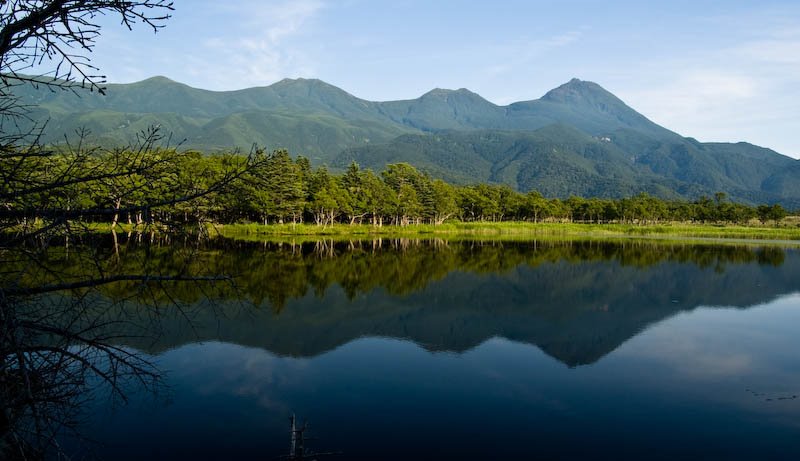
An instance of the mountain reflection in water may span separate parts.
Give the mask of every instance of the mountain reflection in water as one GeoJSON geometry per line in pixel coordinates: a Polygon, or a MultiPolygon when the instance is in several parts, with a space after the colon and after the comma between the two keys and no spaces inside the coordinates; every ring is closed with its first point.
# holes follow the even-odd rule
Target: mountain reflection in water
{"type": "MultiPolygon", "coordinates": [[[[800,257],[795,250],[730,246],[596,242],[510,242],[387,240],[362,242],[340,242],[233,244],[224,249],[197,253],[195,266],[211,273],[232,273],[236,284],[211,290],[213,308],[193,309],[190,323],[184,315],[162,315],[159,337],[128,343],[151,354],[194,342],[213,340],[262,348],[282,356],[316,356],[361,337],[375,336],[408,339],[432,351],[464,352],[495,336],[532,344],[570,367],[596,362],[649,325],[698,306],[729,306],[747,308],[800,289],[800,257]]],[[[171,295],[182,302],[207,304],[193,287],[176,286],[171,295]]],[[[170,248],[148,249],[148,257],[167,260],[174,254],[170,248]]],[[[127,296],[123,285],[109,289],[109,296],[127,296]]]]}
{"type": "MultiPolygon", "coordinates": [[[[86,295],[86,305],[100,314],[96,334],[134,351],[166,372],[169,403],[147,404],[134,392],[132,409],[108,413],[102,398],[86,401],[88,435],[102,442],[101,454],[108,459],[205,459],[277,457],[288,449],[288,414],[309,418],[319,450],[342,451],[347,459],[433,459],[585,459],[592,457],[627,459],[680,459],[691,457],[730,459],[783,459],[800,448],[800,409],[796,330],[800,284],[800,251],[771,247],[594,241],[459,241],[398,239],[344,242],[276,243],[215,242],[204,246],[129,241],[119,248],[103,246],[91,259],[106,275],[136,273],[201,277],[230,273],[231,279],[194,283],[121,281],[103,285],[86,295]]],[[[46,266],[67,282],[87,268],[83,254],[74,247],[69,253],[52,250],[46,266]]],[[[21,283],[33,286],[47,284],[48,273],[27,272],[21,283]]]]}

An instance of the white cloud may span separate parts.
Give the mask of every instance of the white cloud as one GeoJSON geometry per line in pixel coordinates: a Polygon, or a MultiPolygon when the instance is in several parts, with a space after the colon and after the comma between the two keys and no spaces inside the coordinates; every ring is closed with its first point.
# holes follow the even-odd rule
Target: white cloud
{"type": "Polygon", "coordinates": [[[781,29],[765,29],[760,35],[741,38],[723,49],[695,50],[693,54],[668,61],[655,61],[640,67],[637,77],[638,81],[629,81],[620,95],[629,104],[657,122],[686,136],[692,136],[704,141],[746,141],[775,149],[781,153],[795,157],[800,156],[800,142],[794,139],[793,130],[784,128],[800,117],[800,107],[796,102],[800,96],[797,78],[800,73],[800,34],[781,29]]]}
{"type": "MultiPolygon", "coordinates": [[[[245,10],[249,11],[247,18],[235,28],[228,28],[227,31],[236,30],[236,35],[217,36],[206,39],[203,43],[204,51],[203,56],[211,55],[221,57],[221,62],[205,63],[206,71],[210,81],[204,86],[216,89],[235,89],[269,84],[286,76],[313,76],[315,71],[313,62],[303,51],[301,46],[296,46],[293,41],[303,35],[311,33],[310,23],[325,5],[318,0],[296,0],[266,5],[261,2],[253,2],[245,10]]],[[[244,9],[238,4],[232,14],[244,9]]],[[[203,59],[194,58],[194,62],[203,62],[203,59]]]]}
{"type": "Polygon", "coordinates": [[[672,373],[681,376],[684,380],[701,381],[716,380],[722,377],[736,377],[753,374],[754,360],[752,355],[744,351],[729,350],[719,346],[716,342],[722,340],[715,337],[705,337],[693,330],[683,333],[678,337],[665,334],[667,330],[659,328],[648,333],[648,342],[640,342],[634,352],[628,351],[623,352],[658,362],[661,367],[670,367],[672,373]]]}
{"type": "Polygon", "coordinates": [[[230,395],[249,400],[263,408],[287,413],[288,407],[280,398],[285,388],[300,389],[304,384],[303,374],[308,370],[307,360],[282,358],[261,349],[245,347],[227,343],[210,342],[203,344],[194,344],[181,347],[167,353],[164,358],[165,366],[174,368],[177,380],[186,380],[196,383],[193,390],[201,395],[230,395]]]}
{"type": "Polygon", "coordinates": [[[685,120],[702,117],[704,113],[711,114],[717,110],[726,108],[732,105],[740,104],[758,95],[756,80],[746,75],[737,75],[716,69],[703,69],[688,72],[673,79],[669,79],[654,87],[645,89],[632,93],[632,99],[636,99],[643,110],[657,111],[659,118],[675,123],[685,120]]]}
{"type": "Polygon", "coordinates": [[[752,61],[778,65],[800,66],[800,40],[793,37],[788,39],[780,39],[760,40],[746,43],[739,48],[738,52],[745,58],[752,61]]]}

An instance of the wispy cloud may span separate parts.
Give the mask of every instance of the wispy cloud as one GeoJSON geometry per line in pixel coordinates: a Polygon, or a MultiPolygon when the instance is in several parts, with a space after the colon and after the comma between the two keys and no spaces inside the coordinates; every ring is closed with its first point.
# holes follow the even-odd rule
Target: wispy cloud
{"type": "Polygon", "coordinates": [[[485,70],[486,76],[492,78],[502,76],[522,67],[548,53],[553,52],[578,42],[584,34],[581,30],[575,30],[542,38],[532,39],[523,39],[494,46],[485,54],[494,58],[495,64],[487,66],[485,70]]]}
{"type": "MultiPolygon", "coordinates": [[[[295,0],[276,3],[249,2],[246,8],[237,2],[234,14],[243,10],[249,11],[246,19],[236,28],[236,35],[213,36],[203,41],[204,54],[220,57],[222,62],[207,63],[209,75],[213,75],[208,84],[217,89],[229,89],[268,84],[287,76],[312,76],[315,71],[312,59],[307,56],[301,46],[295,46],[294,40],[311,33],[311,23],[315,16],[326,6],[319,0],[295,0]]],[[[196,62],[203,61],[203,57],[189,57],[196,62]]]]}
{"type": "Polygon", "coordinates": [[[784,131],[778,128],[800,118],[800,107],[796,103],[800,95],[796,79],[800,72],[800,31],[776,27],[765,27],[760,34],[744,37],[722,49],[699,50],[682,58],[648,63],[637,71],[639,82],[632,82],[621,94],[626,101],[658,122],[685,135],[698,137],[702,140],[733,141],[744,140],[775,149],[787,155],[800,156],[800,145],[783,135],[775,135],[784,131]]]}
{"type": "MultiPolygon", "coordinates": [[[[572,46],[578,44],[585,39],[585,29],[581,28],[547,36],[535,38],[526,38],[494,45],[483,53],[489,63],[482,70],[479,81],[475,83],[478,87],[494,88],[493,102],[497,104],[506,104],[520,100],[520,94],[503,94],[498,90],[509,86],[507,82],[535,67],[540,62],[546,62],[548,57],[558,54],[569,54],[567,50],[572,46]]],[[[529,98],[535,96],[527,88],[524,96],[529,98]]]]}
{"type": "Polygon", "coordinates": [[[768,0],[762,4],[698,5],[689,15],[681,5],[665,2],[662,8],[632,7],[633,1],[567,12],[563,9],[527,1],[505,8],[478,2],[426,2],[419,0],[376,2],[365,0],[240,0],[231,3],[214,0],[181,0],[168,26],[160,34],[112,32],[119,25],[114,23],[97,46],[96,62],[111,81],[131,81],[160,73],[201,88],[230,89],[266,85],[285,77],[320,77],[363,97],[382,100],[417,96],[435,86],[452,88],[467,87],[500,104],[537,97],[574,76],[596,81],[661,125],[701,140],[744,140],[770,147],[788,155],[800,156],[800,142],[796,138],[796,120],[800,119],[800,25],[800,3],[768,0]]]}
{"type": "Polygon", "coordinates": [[[740,104],[749,100],[757,95],[757,80],[750,76],[742,74],[733,74],[723,69],[707,68],[696,68],[684,72],[655,86],[631,93],[638,102],[658,111],[659,117],[673,121],[690,117],[734,104],[740,104]]]}
{"type": "Polygon", "coordinates": [[[753,61],[777,65],[800,66],[800,37],[784,37],[753,41],[743,44],[737,51],[743,57],[753,61]]]}

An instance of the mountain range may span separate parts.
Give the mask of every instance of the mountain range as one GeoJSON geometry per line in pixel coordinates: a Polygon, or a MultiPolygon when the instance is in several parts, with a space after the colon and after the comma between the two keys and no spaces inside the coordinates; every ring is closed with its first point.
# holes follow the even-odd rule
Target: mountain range
{"type": "Polygon", "coordinates": [[[364,167],[380,170],[388,163],[407,162],[435,177],[461,184],[480,182],[507,184],[520,191],[538,190],[547,196],[566,197],[570,195],[621,197],[646,192],[665,198],[694,198],[722,191],[735,200],[751,203],[777,203],[800,208],[800,161],[748,143],[702,143],[655,124],[596,83],[574,79],[546,93],[542,98],[499,106],[466,89],[451,90],[435,89],[413,100],[376,102],[360,99],[332,85],[313,79],[286,79],[269,86],[222,92],[201,90],[161,77],[154,77],[134,84],[108,84],[106,95],[53,91],[43,88],[17,87],[15,91],[23,103],[33,107],[33,120],[49,120],[43,141],[57,144],[83,127],[90,131],[89,141],[102,145],[124,145],[133,141],[137,132],[157,124],[174,139],[185,139],[183,147],[209,152],[237,149],[247,152],[254,143],[269,149],[285,147],[293,154],[306,155],[315,165],[326,164],[336,171],[355,161],[364,167]]]}

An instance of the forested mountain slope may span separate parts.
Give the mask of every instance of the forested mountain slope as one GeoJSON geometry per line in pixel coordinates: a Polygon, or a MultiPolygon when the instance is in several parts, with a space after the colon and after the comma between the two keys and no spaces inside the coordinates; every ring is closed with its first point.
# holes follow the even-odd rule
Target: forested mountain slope
{"type": "Polygon", "coordinates": [[[269,86],[221,92],[197,89],[159,76],[135,83],[108,85],[107,95],[54,92],[43,88],[19,87],[17,91],[23,102],[36,107],[34,119],[49,120],[43,141],[58,144],[81,128],[88,128],[90,141],[104,145],[124,145],[135,138],[136,132],[157,124],[185,147],[210,152],[238,148],[247,152],[254,143],[269,149],[283,147],[310,158],[312,162],[343,169],[351,160],[378,171],[389,162],[408,162],[434,176],[460,183],[483,182],[505,183],[522,191],[537,189],[549,196],[583,195],[617,197],[645,191],[659,196],[692,198],[722,190],[735,199],[752,203],[781,202],[790,206],[800,206],[800,162],[764,148],[745,143],[700,143],[655,124],[595,83],[573,79],[538,99],[499,106],[468,90],[435,89],[413,100],[377,102],[363,100],[327,83],[312,79],[286,79],[269,86]]]}

